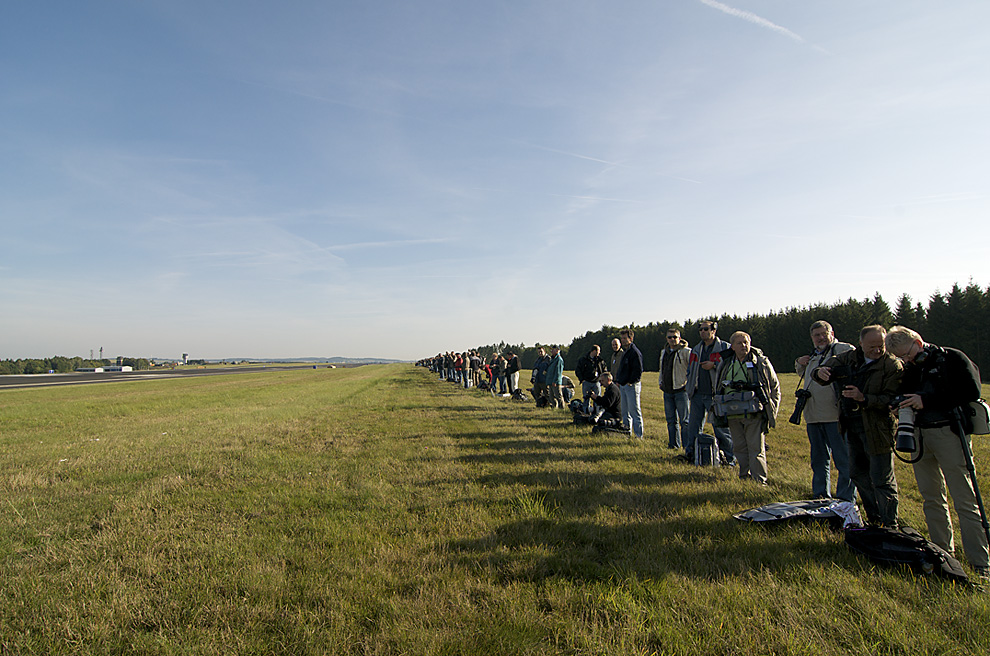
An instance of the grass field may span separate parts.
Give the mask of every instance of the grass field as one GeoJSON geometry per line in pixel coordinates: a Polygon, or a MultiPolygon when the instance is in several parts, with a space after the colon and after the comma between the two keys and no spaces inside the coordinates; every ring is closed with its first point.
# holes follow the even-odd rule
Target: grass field
{"type": "MultiPolygon", "coordinates": [[[[410,365],[389,365],[0,392],[0,586],[0,654],[704,654],[987,654],[990,643],[990,594],[904,571],[878,569],[846,549],[841,536],[818,526],[754,527],[730,519],[738,511],[777,500],[807,498],[810,484],[805,428],[788,425],[796,378],[782,375],[781,426],[769,436],[770,488],[740,482],[732,469],[701,470],[676,462],[668,449],[655,373],[643,384],[647,440],[593,435],[570,424],[570,414],[460,389],[410,365]]],[[[909,467],[898,463],[902,519],[924,530],[919,496],[909,467]]],[[[978,467],[990,461],[990,438],[975,442],[978,467]]]]}

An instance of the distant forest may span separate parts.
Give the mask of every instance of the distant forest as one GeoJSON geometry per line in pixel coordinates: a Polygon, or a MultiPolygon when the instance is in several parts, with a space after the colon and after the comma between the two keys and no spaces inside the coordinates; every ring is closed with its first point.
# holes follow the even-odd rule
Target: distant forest
{"type": "MultiPolygon", "coordinates": [[[[927,342],[961,349],[977,364],[985,381],[990,369],[990,287],[983,289],[972,283],[963,288],[957,282],[947,294],[935,292],[925,306],[903,293],[893,310],[879,294],[861,301],[851,298],[844,302],[786,309],[766,315],[752,314],[742,317],[735,315],[708,316],[680,321],[667,321],[627,326],[635,331],[635,343],[643,353],[645,369],[656,372],[668,328],[677,327],[692,346],[699,340],[697,325],[698,319],[715,319],[718,323],[718,336],[726,341],[733,332],[741,330],[751,334],[753,345],[765,353],[779,372],[793,372],[793,362],[798,357],[811,352],[810,325],[817,320],[826,320],[833,326],[837,339],[857,345],[860,328],[877,323],[889,329],[892,325],[902,325],[918,331],[927,342]]],[[[611,341],[622,328],[606,325],[596,331],[590,331],[561,347],[566,369],[573,370],[579,358],[598,343],[606,356],[611,353],[611,341]]],[[[487,357],[493,352],[512,351],[519,354],[523,368],[531,368],[535,362],[538,345],[530,346],[500,343],[476,348],[487,357]]]]}
{"type": "MultiPolygon", "coordinates": [[[[108,359],[96,360],[77,357],[54,356],[49,358],[41,359],[32,359],[4,360],[0,361],[0,375],[42,374],[51,372],[60,373],[66,373],[74,371],[79,368],[96,368],[116,365],[118,361],[108,359]]],[[[123,358],[122,362],[123,366],[130,366],[135,370],[148,370],[151,365],[148,359],[141,358],[123,358]]]]}

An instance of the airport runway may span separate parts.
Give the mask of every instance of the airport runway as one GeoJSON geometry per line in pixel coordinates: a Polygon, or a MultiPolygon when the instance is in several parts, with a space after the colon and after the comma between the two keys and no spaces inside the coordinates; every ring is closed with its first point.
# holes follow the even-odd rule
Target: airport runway
{"type": "Polygon", "coordinates": [[[178,367],[174,369],[160,369],[126,372],[104,372],[100,373],[80,372],[60,374],[10,375],[0,376],[0,390],[13,389],[38,388],[57,386],[95,384],[115,382],[135,382],[183,377],[225,375],[301,369],[328,368],[326,364],[306,365],[270,366],[259,365],[255,366],[217,368],[219,367],[199,368],[190,366],[178,367]]]}

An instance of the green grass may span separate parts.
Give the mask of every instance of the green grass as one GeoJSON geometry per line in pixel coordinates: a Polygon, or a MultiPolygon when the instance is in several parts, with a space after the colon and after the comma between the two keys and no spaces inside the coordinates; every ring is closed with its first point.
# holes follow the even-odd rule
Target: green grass
{"type": "MultiPolygon", "coordinates": [[[[783,376],[782,426],[769,436],[770,489],[741,483],[733,470],[701,470],[675,462],[666,447],[665,425],[654,373],[643,387],[647,441],[596,435],[570,425],[570,415],[458,388],[409,365],[388,365],[0,392],[0,654],[100,653],[188,654],[981,654],[990,642],[988,594],[898,570],[878,570],[846,549],[840,536],[818,526],[754,527],[731,520],[732,513],[769,502],[808,497],[810,478],[805,430],[785,423],[793,405],[794,376],[783,376]]],[[[902,518],[923,530],[921,504],[909,466],[898,464],[902,518]]],[[[977,439],[977,464],[988,462],[990,440],[977,439]]]]}

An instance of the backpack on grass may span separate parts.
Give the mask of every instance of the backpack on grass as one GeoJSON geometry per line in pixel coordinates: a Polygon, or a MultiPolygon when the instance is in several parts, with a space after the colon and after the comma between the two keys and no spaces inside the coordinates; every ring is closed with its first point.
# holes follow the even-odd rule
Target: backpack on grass
{"type": "Polygon", "coordinates": [[[882,565],[908,565],[914,571],[920,574],[934,574],[959,583],[967,583],[969,580],[959,561],[938,546],[926,539],[913,528],[905,526],[897,529],[874,527],[850,528],[845,530],[845,540],[850,549],[865,556],[882,565]]]}

